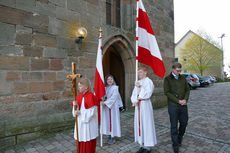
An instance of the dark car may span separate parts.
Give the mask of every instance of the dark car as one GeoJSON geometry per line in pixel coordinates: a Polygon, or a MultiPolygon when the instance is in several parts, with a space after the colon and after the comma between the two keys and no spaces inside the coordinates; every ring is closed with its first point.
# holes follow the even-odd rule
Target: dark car
{"type": "Polygon", "coordinates": [[[197,76],[199,77],[200,87],[205,87],[209,86],[210,82],[208,77],[204,76],[197,76]]]}
{"type": "Polygon", "coordinates": [[[190,87],[190,89],[195,89],[200,86],[200,84],[198,76],[195,74],[186,73],[182,74],[186,79],[190,87]]]}

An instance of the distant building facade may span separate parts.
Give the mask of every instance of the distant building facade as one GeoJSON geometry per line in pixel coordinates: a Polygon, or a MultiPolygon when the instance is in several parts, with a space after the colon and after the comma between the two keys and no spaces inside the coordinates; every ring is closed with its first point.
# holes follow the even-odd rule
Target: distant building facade
{"type": "MultiPolygon", "coordinates": [[[[186,49],[186,45],[188,42],[189,44],[191,40],[194,39],[198,38],[201,43],[203,43],[203,46],[208,46],[207,49],[208,47],[206,54],[207,54],[212,51],[215,50],[215,56],[219,57],[218,58],[212,59],[210,57],[210,61],[207,68],[203,73],[203,75],[211,75],[216,76],[220,78],[222,78],[223,73],[222,68],[222,64],[223,60],[222,55],[222,50],[218,48],[197,34],[190,30],[176,43],[175,48],[175,59],[179,62],[183,64],[184,66],[182,69],[183,72],[188,73],[194,73],[198,75],[201,75],[199,71],[191,68],[188,68],[191,63],[189,63],[188,59],[185,58],[182,51],[186,49]]],[[[191,52],[191,57],[194,56],[193,57],[197,58],[195,53],[193,54],[191,52]]],[[[192,51],[193,50],[189,51],[192,52],[192,51]]],[[[209,56],[208,54],[207,57],[209,56]]],[[[202,61],[202,58],[201,59],[202,61]]]]}

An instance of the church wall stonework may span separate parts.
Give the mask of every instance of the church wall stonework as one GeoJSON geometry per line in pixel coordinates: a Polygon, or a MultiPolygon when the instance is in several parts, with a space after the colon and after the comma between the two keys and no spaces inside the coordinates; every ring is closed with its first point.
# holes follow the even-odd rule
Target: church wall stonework
{"type": "MultiPolygon", "coordinates": [[[[71,74],[71,62],[75,62],[77,67],[77,71],[91,80],[93,88],[94,82],[96,56],[98,41],[98,29],[102,26],[103,34],[103,46],[107,46],[112,45],[116,46],[125,66],[125,101],[128,110],[131,106],[129,101],[135,78],[135,16],[136,5],[134,0],[121,0],[121,27],[117,27],[106,24],[106,0],[0,0],[0,106],[0,149],[27,141],[49,133],[59,131],[65,129],[72,128],[74,123],[71,113],[70,103],[72,99],[71,86],[70,82],[66,79],[66,75],[71,74]],[[88,30],[88,36],[79,44],[75,43],[76,36],[75,31],[82,26],[88,30]]],[[[167,72],[166,75],[170,72],[172,62],[174,59],[174,37],[173,0],[143,0],[146,9],[151,21],[163,58],[167,72]]],[[[166,99],[162,90],[163,80],[154,75],[150,69],[150,77],[153,81],[155,85],[155,91],[152,97],[154,107],[160,107],[166,105],[166,99]]],[[[105,53],[106,47],[102,52],[105,53]]]]}

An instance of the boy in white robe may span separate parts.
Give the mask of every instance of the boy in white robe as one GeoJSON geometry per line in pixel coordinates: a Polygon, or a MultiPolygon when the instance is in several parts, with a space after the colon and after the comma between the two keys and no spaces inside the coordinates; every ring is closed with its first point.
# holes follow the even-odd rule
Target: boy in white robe
{"type": "MultiPolygon", "coordinates": [[[[88,78],[83,78],[79,81],[78,86],[78,88],[80,92],[80,93],[75,99],[72,103],[73,109],[72,114],[73,112],[73,117],[77,116],[78,122],[78,134],[80,153],[95,153],[96,151],[96,139],[98,135],[98,105],[99,103],[97,99],[93,93],[89,91],[90,86],[90,82],[88,78]],[[74,107],[76,105],[78,106],[78,110],[74,111],[74,107]]],[[[76,141],[77,139],[76,126],[75,124],[74,133],[74,137],[76,141]]]]}
{"type": "Polygon", "coordinates": [[[135,82],[135,86],[133,92],[132,91],[131,101],[133,105],[134,106],[135,106],[134,129],[135,141],[139,143],[141,147],[137,152],[138,153],[150,153],[151,151],[151,147],[155,146],[157,144],[155,126],[153,113],[152,104],[150,99],[154,89],[154,85],[152,81],[147,76],[147,69],[144,67],[139,67],[138,72],[139,81],[135,82]]]}
{"type": "Polygon", "coordinates": [[[107,135],[109,136],[107,140],[105,141],[110,144],[111,144],[115,142],[114,137],[121,137],[120,119],[120,115],[119,108],[123,106],[121,99],[121,97],[119,93],[118,86],[115,85],[115,83],[114,79],[112,75],[108,75],[105,79],[106,85],[106,97],[105,101],[101,103],[103,108],[102,109],[102,134],[107,135]]]}

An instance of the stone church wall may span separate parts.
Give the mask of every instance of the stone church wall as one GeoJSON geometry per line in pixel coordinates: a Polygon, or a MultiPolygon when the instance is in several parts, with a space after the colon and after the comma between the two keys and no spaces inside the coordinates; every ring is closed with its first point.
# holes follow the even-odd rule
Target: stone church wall
{"type": "MultiPolygon", "coordinates": [[[[88,77],[94,86],[94,79],[96,56],[98,41],[98,30],[101,25],[103,32],[103,45],[109,46],[112,40],[116,40],[119,47],[130,51],[127,53],[121,53],[123,62],[127,62],[125,75],[126,79],[126,87],[125,102],[127,105],[127,110],[130,106],[130,96],[135,78],[135,50],[135,12],[136,6],[134,1],[130,0],[121,0],[121,27],[119,28],[110,25],[106,25],[106,0],[0,0],[0,105],[0,149],[39,137],[46,134],[73,127],[73,119],[71,115],[70,101],[72,100],[71,86],[65,75],[71,74],[71,62],[75,62],[77,66],[77,71],[83,75],[88,77]],[[75,44],[75,31],[82,26],[88,30],[88,35],[81,44],[75,44]]],[[[174,39],[173,0],[143,0],[157,38],[166,68],[168,74],[174,57],[174,39]]],[[[162,91],[162,80],[151,74],[150,76],[153,80],[156,88],[153,98],[155,108],[166,104],[166,99],[163,95],[162,91]]]]}

